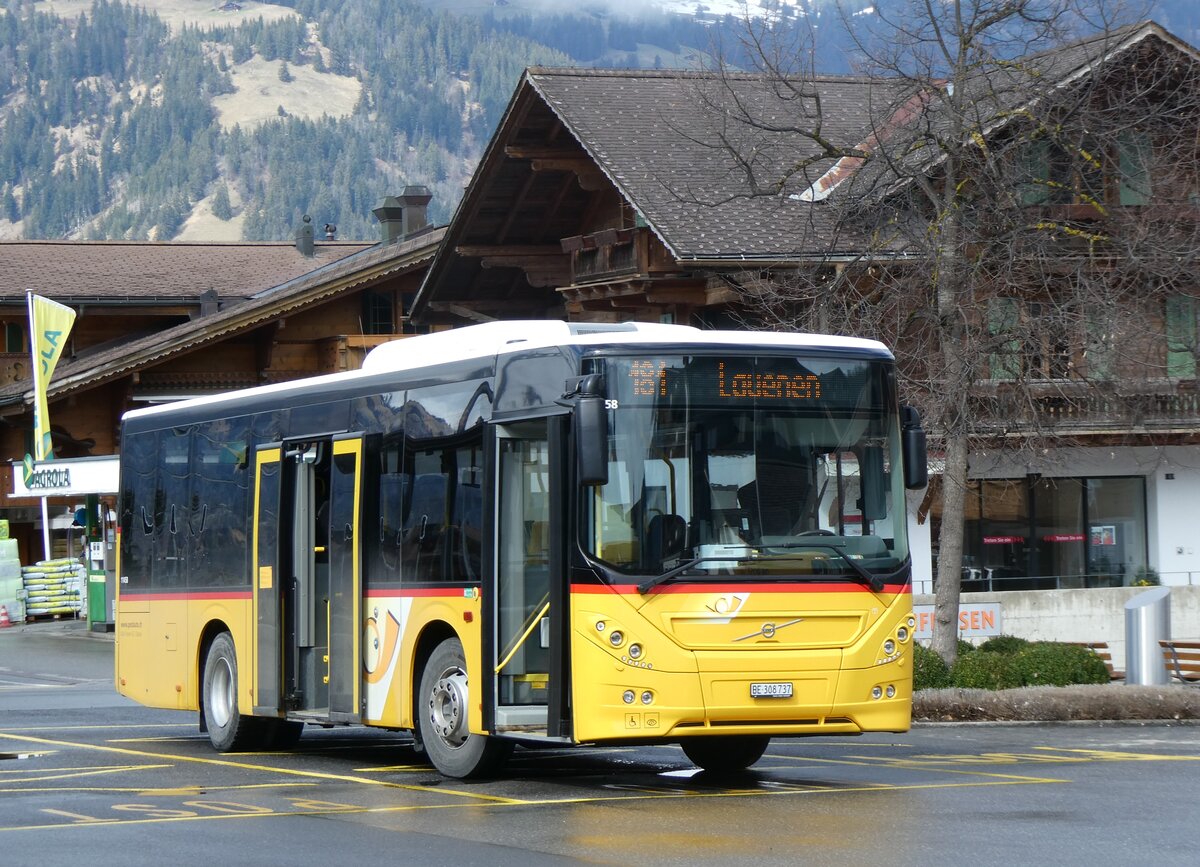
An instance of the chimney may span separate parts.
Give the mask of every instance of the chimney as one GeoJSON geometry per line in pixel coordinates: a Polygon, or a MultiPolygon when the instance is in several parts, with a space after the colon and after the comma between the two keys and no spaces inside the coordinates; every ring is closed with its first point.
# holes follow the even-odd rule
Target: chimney
{"type": "Polygon", "coordinates": [[[219,298],[218,293],[211,287],[199,295],[200,305],[200,316],[203,317],[213,315],[219,311],[219,298]]]}
{"type": "Polygon", "coordinates": [[[314,232],[310,216],[306,214],[302,217],[303,221],[301,227],[295,232],[295,245],[299,252],[306,257],[310,258],[314,256],[315,249],[314,240],[314,232]]]}
{"type": "Polygon", "coordinates": [[[381,241],[385,244],[408,239],[429,228],[427,216],[427,207],[433,196],[426,186],[405,186],[402,196],[385,196],[373,211],[381,226],[381,241]]]}

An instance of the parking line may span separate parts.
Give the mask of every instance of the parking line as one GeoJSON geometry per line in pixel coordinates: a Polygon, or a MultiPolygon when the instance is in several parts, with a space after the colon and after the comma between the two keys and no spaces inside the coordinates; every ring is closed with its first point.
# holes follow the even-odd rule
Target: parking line
{"type": "Polygon", "coordinates": [[[0,730],[0,737],[44,745],[108,752],[154,759],[205,764],[312,778],[354,783],[430,793],[442,793],[484,802],[520,805],[530,803],[527,801],[439,787],[435,788],[403,784],[363,777],[275,767],[220,759],[142,751],[104,745],[55,740],[24,735],[16,735],[0,730]]]}

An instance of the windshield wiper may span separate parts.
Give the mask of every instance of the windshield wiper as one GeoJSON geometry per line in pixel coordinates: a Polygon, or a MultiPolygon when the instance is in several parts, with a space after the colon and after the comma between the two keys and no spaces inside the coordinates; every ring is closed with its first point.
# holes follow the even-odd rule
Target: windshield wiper
{"type": "Polygon", "coordinates": [[[702,562],[710,561],[735,562],[747,562],[762,559],[756,556],[731,556],[727,554],[714,554],[691,559],[659,575],[650,578],[638,584],[637,588],[641,594],[645,594],[651,589],[674,578],[702,562]]]}
{"type": "Polygon", "coordinates": [[[881,593],[885,587],[885,582],[882,576],[870,572],[836,545],[830,544],[822,544],[806,543],[801,547],[813,547],[835,552],[853,571],[859,577],[866,581],[874,592],[881,593]]]}
{"type": "MultiPolygon", "coordinates": [[[[691,559],[659,575],[650,578],[636,585],[639,591],[643,595],[653,588],[677,577],[700,563],[707,561],[738,562],[760,562],[771,559],[788,559],[764,557],[759,553],[749,556],[731,556],[727,554],[715,554],[691,559]]],[[[802,548],[807,549],[816,548],[833,551],[848,564],[851,569],[857,576],[866,581],[875,593],[883,592],[885,585],[884,577],[870,572],[842,551],[837,544],[804,543],[783,545],[763,546],[767,548],[802,548]]]]}

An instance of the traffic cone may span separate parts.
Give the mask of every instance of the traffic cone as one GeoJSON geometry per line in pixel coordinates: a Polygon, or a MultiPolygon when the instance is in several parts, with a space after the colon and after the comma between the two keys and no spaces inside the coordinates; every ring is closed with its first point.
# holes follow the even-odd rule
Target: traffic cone
{"type": "Polygon", "coordinates": [[[6,606],[0,605],[0,628],[12,627],[12,623],[8,612],[6,606]]]}

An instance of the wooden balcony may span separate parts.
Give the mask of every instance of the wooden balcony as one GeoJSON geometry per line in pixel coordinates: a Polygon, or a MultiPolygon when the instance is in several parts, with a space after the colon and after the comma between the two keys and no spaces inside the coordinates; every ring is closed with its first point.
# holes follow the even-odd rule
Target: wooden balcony
{"type": "Polygon", "coordinates": [[[644,226],[636,228],[608,229],[589,234],[564,238],[561,242],[562,250],[570,255],[570,278],[572,286],[619,281],[635,281],[677,275],[680,268],[650,230],[644,226]]]}
{"type": "Polygon", "coordinates": [[[1200,385],[1194,380],[1155,379],[1151,380],[1093,383],[1071,380],[1046,380],[1020,384],[1000,381],[979,382],[972,390],[970,404],[978,432],[1005,435],[1039,432],[1070,436],[1140,433],[1200,434],[1200,385]]]}

